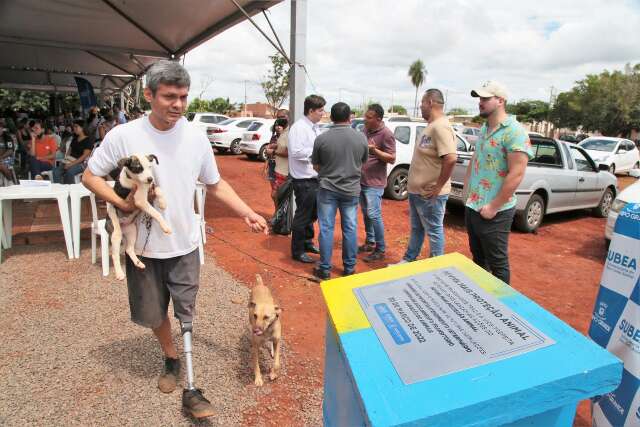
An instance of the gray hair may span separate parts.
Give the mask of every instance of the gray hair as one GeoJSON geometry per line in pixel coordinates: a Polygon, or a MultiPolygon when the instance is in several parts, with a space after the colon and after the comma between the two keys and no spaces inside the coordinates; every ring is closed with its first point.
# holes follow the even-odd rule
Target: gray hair
{"type": "Polygon", "coordinates": [[[186,69],[176,61],[167,60],[163,59],[153,64],[148,70],[146,74],[146,85],[155,96],[157,89],[160,84],[170,85],[180,87],[190,87],[190,77],[186,69]]]}
{"type": "Polygon", "coordinates": [[[432,89],[428,89],[425,93],[425,97],[426,96],[435,103],[441,104],[444,105],[445,103],[444,97],[442,91],[438,90],[440,89],[430,88],[432,89]]]}

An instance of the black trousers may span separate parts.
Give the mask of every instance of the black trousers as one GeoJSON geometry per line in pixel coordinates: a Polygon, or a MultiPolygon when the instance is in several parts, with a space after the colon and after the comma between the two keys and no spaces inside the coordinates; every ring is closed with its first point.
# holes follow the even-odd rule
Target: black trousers
{"type": "Polygon", "coordinates": [[[494,218],[490,220],[486,220],[476,211],[466,206],[465,211],[465,222],[468,234],[469,244],[473,257],[475,263],[506,283],[510,284],[510,272],[508,254],[508,243],[509,235],[515,212],[515,208],[513,208],[498,212],[494,218]]]}
{"type": "Polygon", "coordinates": [[[314,231],[313,224],[317,219],[317,214],[316,199],[318,188],[318,183],[316,179],[293,179],[293,186],[296,208],[292,223],[291,253],[294,258],[305,253],[305,245],[310,244],[314,236],[314,231]]]}

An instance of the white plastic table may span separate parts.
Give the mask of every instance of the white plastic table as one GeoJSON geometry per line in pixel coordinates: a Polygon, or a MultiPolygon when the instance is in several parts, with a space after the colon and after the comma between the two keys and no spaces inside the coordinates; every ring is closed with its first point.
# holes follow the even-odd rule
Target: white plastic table
{"type": "Polygon", "coordinates": [[[80,234],[81,212],[81,200],[83,197],[87,197],[92,193],[83,184],[80,183],[76,184],[68,185],[71,205],[71,224],[73,239],[74,258],[80,258],[80,234]]]}
{"type": "Polygon", "coordinates": [[[12,245],[12,200],[38,199],[57,199],[64,234],[68,257],[73,259],[73,251],[69,210],[68,200],[69,196],[69,186],[60,184],[51,184],[50,186],[36,187],[17,185],[6,187],[0,187],[0,263],[2,260],[2,248],[9,249],[12,245]]]}

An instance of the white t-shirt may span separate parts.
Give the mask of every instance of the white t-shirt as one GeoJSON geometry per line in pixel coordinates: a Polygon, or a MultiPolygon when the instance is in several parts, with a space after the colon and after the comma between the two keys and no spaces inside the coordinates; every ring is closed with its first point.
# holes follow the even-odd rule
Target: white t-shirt
{"type": "Polygon", "coordinates": [[[136,253],[146,257],[164,259],[188,254],[197,248],[200,230],[195,218],[194,199],[197,181],[210,185],[218,182],[220,177],[211,146],[205,134],[182,117],[171,130],[161,131],[152,126],[147,116],[138,119],[112,129],[92,155],[88,163],[89,171],[98,176],[105,176],[117,167],[117,162],[121,159],[137,153],[146,155],[153,154],[158,158],[158,164],[152,163],[157,185],[163,190],[167,204],[165,212],[158,209],[172,229],[172,235],[165,235],[156,221],[152,221],[150,235],[141,221],[143,215],[138,215],[138,235],[136,243],[136,253]]]}

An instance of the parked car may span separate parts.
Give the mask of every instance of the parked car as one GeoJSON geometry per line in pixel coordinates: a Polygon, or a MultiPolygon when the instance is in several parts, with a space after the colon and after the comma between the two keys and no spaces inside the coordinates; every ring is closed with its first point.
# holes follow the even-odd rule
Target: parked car
{"type": "Polygon", "coordinates": [[[234,118],[230,118],[216,125],[216,127],[207,130],[207,136],[212,145],[217,151],[222,152],[230,151],[234,154],[241,154],[240,146],[242,135],[252,123],[259,121],[264,122],[266,119],[250,117],[236,117],[234,118]]]}
{"type": "Polygon", "coordinates": [[[364,125],[364,118],[355,118],[351,120],[351,126],[352,128],[357,130],[361,130],[364,125]]]}
{"type": "Polygon", "coordinates": [[[461,133],[462,137],[466,139],[470,144],[476,144],[474,143],[478,140],[480,133],[480,128],[466,127],[465,127],[461,133]]]}
{"type": "Polygon", "coordinates": [[[580,142],[578,145],[587,151],[587,152],[596,163],[607,166],[608,170],[613,174],[617,173],[626,172],[635,168],[640,168],[640,154],[637,148],[633,142],[627,139],[611,137],[596,136],[588,138],[580,142]]]}
{"type": "Polygon", "coordinates": [[[266,155],[265,150],[270,141],[272,134],[272,128],[275,122],[275,119],[265,119],[262,121],[252,123],[242,135],[242,140],[239,146],[241,152],[245,154],[249,158],[254,160],[258,159],[262,161],[266,161],[266,155]]]}
{"type": "MultiPolygon", "coordinates": [[[[640,180],[637,180],[636,182],[627,187],[619,193],[613,202],[609,211],[605,228],[605,239],[608,246],[612,238],[615,224],[620,211],[629,203],[640,203],[640,180]]],[[[628,174],[636,178],[640,178],[640,169],[632,169],[628,174]]]]}
{"type": "Polygon", "coordinates": [[[565,141],[571,143],[577,144],[579,141],[575,135],[571,134],[563,134],[559,135],[559,137],[560,140],[565,141]]]}
{"type": "MultiPolygon", "coordinates": [[[[528,164],[522,181],[515,193],[517,197],[515,225],[520,231],[533,232],[540,226],[545,215],[550,213],[581,209],[593,209],[595,214],[600,217],[607,217],[612,203],[617,193],[617,178],[606,170],[606,167],[598,168],[587,152],[579,146],[545,137],[530,136],[530,140],[534,151],[534,157],[528,164]]],[[[450,202],[463,204],[466,202],[467,190],[463,188],[466,171],[471,158],[471,153],[458,153],[458,159],[452,175],[452,190],[449,198],[450,202]]]]}
{"type": "MultiPolygon", "coordinates": [[[[385,197],[395,200],[405,200],[408,196],[407,188],[408,178],[408,173],[416,142],[428,123],[412,122],[396,122],[386,123],[386,125],[393,133],[396,139],[396,159],[394,163],[387,166],[387,185],[385,189],[385,197]]],[[[474,148],[465,140],[456,133],[457,147],[458,151],[466,153],[474,148]]]]}
{"type": "Polygon", "coordinates": [[[216,113],[200,112],[188,112],[186,115],[187,120],[191,122],[199,128],[205,131],[210,128],[212,128],[217,124],[229,119],[228,116],[216,113]]]}
{"type": "Polygon", "coordinates": [[[332,121],[328,123],[320,123],[318,124],[319,126],[320,133],[323,133],[330,129],[333,125],[332,121]]]}

